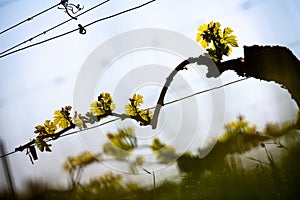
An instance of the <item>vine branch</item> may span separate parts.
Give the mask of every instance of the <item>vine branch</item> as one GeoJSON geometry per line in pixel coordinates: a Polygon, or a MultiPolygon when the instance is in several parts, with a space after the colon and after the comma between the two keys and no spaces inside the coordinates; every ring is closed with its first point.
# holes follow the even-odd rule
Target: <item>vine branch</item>
{"type": "MultiPolygon", "coordinates": [[[[54,140],[58,139],[61,135],[70,130],[75,128],[76,127],[75,124],[71,123],[71,125],[65,128],[58,132],[53,134],[49,134],[40,136],[37,137],[40,139],[45,139],[51,137],[53,141],[54,140]]],[[[35,144],[35,140],[31,140],[31,141],[27,143],[16,148],[15,147],[15,151],[19,151],[21,152],[25,149],[29,148],[35,144]]]]}
{"type": "MultiPolygon", "coordinates": [[[[208,71],[207,76],[213,76],[218,77],[218,70],[212,70],[216,68],[214,63],[210,58],[206,56],[201,55],[198,57],[191,57],[181,62],[170,74],[166,79],[166,81],[162,89],[156,105],[155,107],[145,109],[143,110],[147,110],[154,109],[154,114],[152,120],[148,121],[142,118],[141,115],[132,115],[123,113],[123,114],[113,112],[108,110],[106,113],[97,117],[85,118],[81,118],[85,123],[89,123],[93,124],[93,123],[97,121],[108,116],[112,116],[116,117],[116,118],[107,122],[102,123],[98,125],[90,127],[86,127],[82,130],[75,131],[70,133],[66,133],[70,130],[75,128],[76,124],[73,123],[71,119],[67,117],[70,124],[69,126],[63,129],[56,133],[50,134],[46,134],[37,136],[37,139],[45,140],[43,139],[55,140],[61,137],[74,134],[83,131],[92,129],[106,124],[120,119],[122,120],[129,119],[134,119],[139,122],[143,125],[151,125],[153,130],[156,128],[160,111],[163,106],[168,105],[193,96],[226,86],[246,79],[246,78],[235,81],[213,88],[195,93],[186,97],[169,102],[165,103],[164,99],[169,87],[177,73],[182,70],[187,69],[187,65],[195,63],[199,65],[204,65],[208,67],[208,71]],[[92,118],[98,119],[96,121],[92,118]]],[[[20,151],[21,152],[26,149],[29,149],[37,145],[35,138],[27,143],[16,148],[13,153],[20,151]]]]}
{"type": "Polygon", "coordinates": [[[158,100],[155,108],[153,117],[150,124],[152,127],[152,129],[155,129],[157,127],[158,119],[161,108],[165,105],[164,100],[164,99],[169,87],[177,73],[182,70],[188,70],[187,65],[191,64],[196,63],[199,65],[205,65],[209,68],[211,69],[211,73],[216,74],[216,71],[214,71],[212,65],[213,67],[214,63],[211,59],[206,56],[201,55],[198,57],[191,57],[186,60],[182,61],[170,74],[166,79],[166,81],[162,89],[158,100]]]}

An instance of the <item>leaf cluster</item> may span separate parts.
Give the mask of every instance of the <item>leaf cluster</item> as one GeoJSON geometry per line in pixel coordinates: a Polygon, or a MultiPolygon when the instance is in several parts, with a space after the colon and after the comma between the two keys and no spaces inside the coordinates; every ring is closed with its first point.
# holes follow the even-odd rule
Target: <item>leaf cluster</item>
{"type": "Polygon", "coordinates": [[[91,112],[93,116],[97,117],[97,119],[98,121],[112,114],[112,112],[115,108],[115,104],[114,104],[111,96],[109,93],[105,93],[103,92],[98,96],[98,100],[93,102],[90,106],[90,114],[91,112]]]}
{"type": "Polygon", "coordinates": [[[150,124],[152,118],[152,114],[150,110],[148,109],[143,109],[139,108],[143,102],[143,96],[139,94],[134,94],[132,98],[129,99],[130,103],[128,103],[125,107],[125,114],[130,116],[132,118],[139,122],[141,126],[145,126],[150,124]]]}
{"type": "Polygon", "coordinates": [[[34,140],[39,150],[43,152],[45,150],[50,152],[51,150],[50,148],[51,144],[47,144],[47,142],[51,139],[56,139],[60,136],[55,132],[60,128],[64,129],[70,126],[75,126],[72,121],[72,117],[70,116],[70,112],[72,108],[71,106],[66,106],[60,110],[56,110],[54,113],[53,121],[49,120],[45,120],[44,124],[35,126],[35,131],[33,132],[39,135],[34,140]]]}
{"type": "Polygon", "coordinates": [[[232,29],[228,27],[224,28],[224,30],[221,29],[221,24],[218,22],[214,22],[212,21],[208,24],[204,24],[198,27],[198,32],[196,36],[196,42],[199,42],[202,46],[202,47],[208,51],[208,53],[212,59],[216,62],[220,62],[222,59],[223,55],[229,56],[232,51],[232,47],[238,47],[238,43],[236,39],[236,36],[232,35],[233,31],[232,29]]]}
{"type": "MultiPolygon", "coordinates": [[[[134,94],[132,98],[128,98],[130,103],[125,106],[125,114],[120,114],[114,113],[115,106],[112,97],[109,93],[103,92],[98,96],[97,100],[91,103],[89,112],[83,115],[75,111],[73,117],[71,117],[71,106],[66,106],[54,112],[53,120],[47,120],[42,124],[36,126],[34,132],[39,135],[31,142],[17,149],[21,151],[26,148],[30,149],[30,154],[37,159],[34,148],[31,144],[35,143],[38,149],[42,152],[46,150],[50,152],[51,144],[46,143],[50,140],[54,140],[60,137],[64,133],[69,130],[76,127],[81,130],[88,128],[88,124],[93,124],[109,116],[116,116],[122,119],[130,118],[135,120],[140,123],[141,126],[149,125],[151,121],[152,115],[151,111],[148,109],[143,109],[139,108],[143,102],[143,96],[139,94],[134,94]]],[[[128,130],[124,132],[120,130],[117,135],[108,135],[111,144],[106,144],[105,149],[107,154],[115,155],[119,155],[123,154],[119,159],[126,157],[129,151],[130,153],[136,145],[136,139],[132,133],[133,132],[128,130]],[[115,148],[118,148],[127,153],[121,153],[115,148]]]]}

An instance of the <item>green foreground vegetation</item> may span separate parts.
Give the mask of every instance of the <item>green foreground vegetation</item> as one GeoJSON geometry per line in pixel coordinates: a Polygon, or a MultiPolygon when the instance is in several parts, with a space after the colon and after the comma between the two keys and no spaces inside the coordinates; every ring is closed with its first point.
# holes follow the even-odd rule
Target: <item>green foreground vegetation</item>
{"type": "MultiPolygon", "coordinates": [[[[298,195],[298,186],[300,182],[300,139],[299,134],[294,123],[286,123],[281,125],[275,124],[267,124],[265,128],[262,132],[258,132],[255,126],[251,126],[243,117],[239,117],[237,120],[226,125],[224,134],[219,138],[216,144],[209,154],[203,158],[187,152],[171,164],[177,165],[180,170],[180,181],[174,182],[167,179],[153,186],[143,187],[136,183],[125,181],[126,175],[111,173],[105,173],[85,184],[81,184],[79,180],[73,181],[69,189],[55,189],[45,184],[35,183],[28,183],[26,191],[18,195],[18,199],[30,200],[31,199],[57,199],[144,199],[142,200],[151,199],[296,199],[298,195]],[[247,152],[254,150],[261,152],[259,158],[252,156],[247,156],[247,152]],[[242,160],[251,161],[251,165],[247,166],[241,165],[242,160]]],[[[65,164],[65,170],[70,176],[74,178],[76,164],[70,165],[70,160],[77,158],[75,157],[69,157],[65,164]]],[[[82,169],[93,163],[95,158],[84,152],[81,156],[86,158],[86,160],[81,160],[81,168],[76,169],[82,169]]],[[[1,191],[1,199],[10,199],[9,192],[1,191]]],[[[160,158],[170,156],[168,153],[164,154],[159,154],[160,158]]]]}

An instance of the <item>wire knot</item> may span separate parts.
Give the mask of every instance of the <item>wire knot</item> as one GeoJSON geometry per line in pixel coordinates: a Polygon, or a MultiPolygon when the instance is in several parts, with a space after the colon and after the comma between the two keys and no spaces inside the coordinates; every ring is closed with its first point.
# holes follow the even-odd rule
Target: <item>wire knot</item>
{"type": "Polygon", "coordinates": [[[79,28],[79,33],[82,34],[86,34],[86,29],[80,24],[78,24],[79,28]]]}

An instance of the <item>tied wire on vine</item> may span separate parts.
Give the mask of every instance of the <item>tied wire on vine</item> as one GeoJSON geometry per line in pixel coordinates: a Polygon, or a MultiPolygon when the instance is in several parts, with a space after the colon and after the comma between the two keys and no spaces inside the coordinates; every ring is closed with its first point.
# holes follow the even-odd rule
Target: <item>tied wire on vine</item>
{"type": "MultiPolygon", "coordinates": [[[[85,28],[95,24],[115,17],[126,13],[134,10],[139,9],[156,1],[157,0],[152,0],[147,2],[131,8],[127,9],[111,15],[99,19],[89,23],[86,25],[81,25],[77,28],[72,30],[53,37],[47,39],[40,42],[35,43],[12,51],[11,50],[21,45],[30,41],[34,38],[38,37],[44,34],[48,31],[52,30],[65,23],[69,21],[70,19],[64,22],[41,33],[34,37],[19,44],[11,48],[0,53],[0,58],[3,58],[7,56],[32,47],[57,39],[70,34],[74,32],[79,31],[80,34],[85,28]]],[[[108,2],[108,1],[104,2],[101,4],[108,2]]],[[[89,11],[90,9],[85,12],[85,13],[89,11]]],[[[83,13],[79,14],[82,15],[83,13]]]]}
{"type": "MultiPolygon", "coordinates": [[[[248,79],[248,77],[244,78],[230,82],[225,84],[208,89],[200,91],[184,97],[174,100],[164,103],[164,105],[170,105],[179,102],[197,95],[203,94],[215,90],[240,82],[248,79]]],[[[105,125],[116,121],[121,119],[121,117],[115,117],[115,118],[99,124],[94,126],[88,127],[84,129],[70,132],[68,133],[66,133],[60,136],[60,138],[72,135],[86,131],[100,127],[105,125]]],[[[0,156],[0,158],[8,156],[18,152],[18,150],[15,150],[0,156]]],[[[151,107],[147,109],[155,109],[155,106],[151,107]]],[[[38,144],[33,143],[32,146],[36,146],[38,144]]],[[[55,139],[51,139],[49,141],[53,140],[55,139]]]]}

